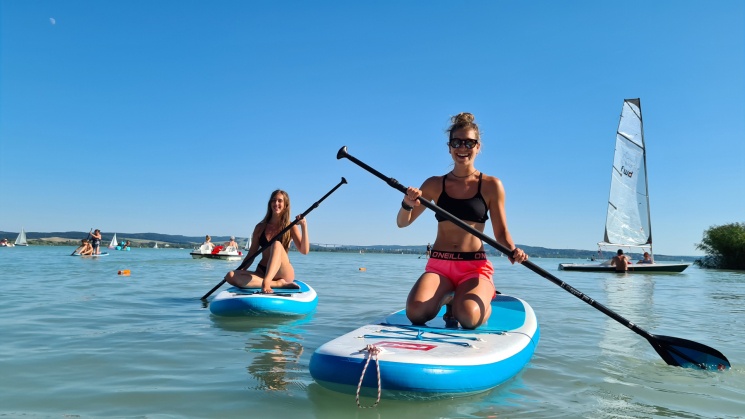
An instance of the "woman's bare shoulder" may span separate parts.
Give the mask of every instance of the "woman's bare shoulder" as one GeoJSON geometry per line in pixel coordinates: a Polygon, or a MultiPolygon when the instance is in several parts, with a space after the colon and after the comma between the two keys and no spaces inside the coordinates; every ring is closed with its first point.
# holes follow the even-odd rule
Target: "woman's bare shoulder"
{"type": "Polygon", "coordinates": [[[482,179],[482,193],[489,194],[498,194],[503,192],[503,186],[502,181],[498,178],[494,176],[483,174],[482,179]]]}
{"type": "Polygon", "coordinates": [[[433,176],[426,179],[422,184],[421,189],[424,195],[429,197],[433,197],[437,195],[441,192],[442,186],[442,182],[443,176],[433,176]]]}

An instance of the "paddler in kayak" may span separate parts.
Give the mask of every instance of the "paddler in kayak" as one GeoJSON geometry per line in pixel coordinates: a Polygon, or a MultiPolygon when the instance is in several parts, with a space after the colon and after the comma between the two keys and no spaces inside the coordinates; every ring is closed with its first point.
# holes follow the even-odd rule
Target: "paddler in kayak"
{"type": "MultiPolygon", "coordinates": [[[[451,327],[456,320],[464,328],[473,329],[483,324],[491,314],[491,300],[496,292],[493,280],[493,265],[487,260],[482,241],[436,213],[438,224],[437,234],[426,268],[409,293],[406,305],[406,315],[413,324],[423,324],[435,317],[444,303],[448,305],[444,318],[451,327]]],[[[521,263],[529,258],[524,251],[516,247],[508,230],[505,212],[505,192],[500,179],[484,174],[475,168],[474,161],[481,149],[480,130],[471,113],[460,113],[452,118],[452,124],[447,131],[449,135],[447,145],[449,153],[455,166],[448,174],[427,178],[420,188],[408,187],[397,216],[397,226],[402,228],[412,224],[425,209],[416,198],[421,197],[435,204],[479,231],[483,232],[490,213],[493,232],[495,240],[513,252],[509,259],[511,263],[521,263]]]]}
{"type": "Polygon", "coordinates": [[[248,288],[261,287],[264,293],[273,293],[272,288],[300,288],[294,283],[295,275],[294,269],[289,260],[288,253],[289,246],[291,240],[302,255],[308,254],[310,249],[307,222],[305,218],[297,217],[299,221],[279,239],[271,243],[268,242],[278,234],[290,224],[290,199],[287,193],[281,190],[276,190],[271,194],[267,207],[267,212],[263,220],[255,226],[252,236],[251,245],[247,253],[247,258],[256,253],[260,247],[265,249],[261,255],[261,259],[254,271],[238,270],[229,272],[225,278],[229,284],[239,287],[248,288]]]}

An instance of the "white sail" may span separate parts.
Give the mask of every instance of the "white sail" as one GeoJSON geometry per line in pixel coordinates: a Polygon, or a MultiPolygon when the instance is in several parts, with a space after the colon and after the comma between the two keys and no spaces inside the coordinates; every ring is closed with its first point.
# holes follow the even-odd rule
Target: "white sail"
{"type": "Polygon", "coordinates": [[[156,248],[158,248],[157,242],[156,242],[153,247],[154,248],[158,249],[156,248]]]}
{"type": "Polygon", "coordinates": [[[648,189],[646,170],[646,158],[640,99],[625,99],[616,136],[616,141],[605,229],[604,242],[599,244],[638,247],[651,247],[652,241],[648,189]]]}
{"type": "Polygon", "coordinates": [[[246,243],[244,247],[244,250],[248,250],[250,249],[250,245],[251,243],[250,238],[247,238],[246,243]]]}
{"type": "Polygon", "coordinates": [[[28,246],[26,237],[25,230],[22,228],[21,232],[20,232],[15,241],[15,245],[18,246],[28,246]]]}
{"type": "Polygon", "coordinates": [[[625,99],[616,135],[615,149],[607,211],[604,240],[598,243],[598,257],[606,260],[600,263],[583,264],[565,263],[559,264],[559,270],[567,270],[593,272],[683,272],[691,263],[656,263],[653,255],[645,144],[640,99],[636,99],[625,99]],[[630,248],[634,251],[649,252],[652,261],[633,263],[619,270],[601,253],[604,248],[610,248],[615,252],[624,248],[630,248]]]}
{"type": "Polygon", "coordinates": [[[116,237],[116,233],[114,233],[114,235],[108,247],[108,248],[113,249],[117,247],[118,245],[118,243],[116,237]]]}

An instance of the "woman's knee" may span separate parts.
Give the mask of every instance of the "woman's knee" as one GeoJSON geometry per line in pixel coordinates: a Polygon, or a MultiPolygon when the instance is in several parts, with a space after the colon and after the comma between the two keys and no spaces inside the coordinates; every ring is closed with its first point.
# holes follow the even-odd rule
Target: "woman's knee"
{"type": "Polygon", "coordinates": [[[488,318],[490,314],[490,307],[479,298],[476,296],[470,295],[460,301],[459,304],[453,304],[453,315],[459,322],[463,328],[472,329],[482,325],[488,318]]]}
{"type": "Polygon", "coordinates": [[[406,307],[406,314],[408,319],[415,324],[423,324],[428,321],[433,319],[437,314],[439,310],[439,307],[433,307],[425,302],[417,301],[408,301],[406,307]]]}

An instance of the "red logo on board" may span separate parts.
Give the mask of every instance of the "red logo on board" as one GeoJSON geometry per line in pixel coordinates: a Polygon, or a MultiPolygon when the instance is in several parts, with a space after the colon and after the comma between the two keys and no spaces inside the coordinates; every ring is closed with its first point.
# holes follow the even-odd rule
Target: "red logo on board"
{"type": "Polygon", "coordinates": [[[437,347],[437,345],[427,344],[410,343],[404,342],[397,342],[383,341],[375,344],[375,346],[381,347],[385,347],[399,349],[413,350],[424,351],[428,351],[437,347]]]}

